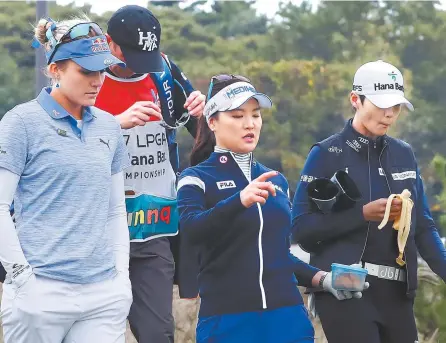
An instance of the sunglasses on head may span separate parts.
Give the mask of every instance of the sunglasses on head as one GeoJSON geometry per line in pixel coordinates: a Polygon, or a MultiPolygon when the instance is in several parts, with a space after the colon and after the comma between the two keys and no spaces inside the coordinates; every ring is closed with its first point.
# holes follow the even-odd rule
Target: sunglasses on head
{"type": "Polygon", "coordinates": [[[238,80],[251,83],[251,81],[247,78],[243,76],[239,75],[227,74],[219,74],[221,75],[216,75],[211,78],[211,82],[216,83],[213,81],[221,82],[228,81],[232,79],[238,79],[238,80]]]}
{"type": "Polygon", "coordinates": [[[251,83],[251,81],[247,78],[243,76],[239,75],[227,74],[222,74],[218,75],[212,76],[209,87],[207,96],[207,100],[211,99],[210,98],[210,95],[212,91],[214,84],[216,84],[234,79],[236,79],[240,81],[245,82],[251,83]]]}
{"type": "Polygon", "coordinates": [[[55,39],[53,34],[52,29],[47,30],[47,37],[51,44],[53,51],[51,55],[48,60],[48,64],[50,64],[55,53],[60,45],[82,38],[104,35],[102,30],[97,23],[93,22],[89,22],[87,23],[80,23],[73,26],[58,40],[55,39]]]}

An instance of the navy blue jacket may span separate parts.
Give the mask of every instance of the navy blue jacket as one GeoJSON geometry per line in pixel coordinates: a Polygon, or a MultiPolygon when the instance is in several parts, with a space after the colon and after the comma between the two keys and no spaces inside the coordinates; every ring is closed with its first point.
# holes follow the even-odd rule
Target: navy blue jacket
{"type": "MultiPolygon", "coordinates": [[[[405,250],[406,270],[408,274],[407,295],[413,298],[417,285],[417,250],[436,274],[446,281],[446,251],[442,243],[430,213],[416,159],[410,145],[400,140],[385,135],[373,141],[355,131],[350,120],[342,131],[313,146],[303,169],[293,202],[293,239],[311,254],[311,264],[325,270],[329,269],[333,262],[347,264],[357,263],[363,259],[364,252],[369,256],[376,256],[381,251],[367,251],[369,234],[374,234],[379,222],[366,222],[363,216],[363,205],[378,198],[373,196],[375,188],[383,184],[388,188],[386,195],[399,194],[406,188],[412,193],[411,199],[415,202],[412,214],[412,224],[405,250]],[[353,207],[340,212],[333,212],[326,214],[316,211],[309,204],[306,188],[311,179],[323,177],[331,178],[337,170],[346,170],[359,188],[363,198],[353,207]]],[[[397,242],[395,238],[391,246],[395,246],[392,259],[398,257],[397,242]]],[[[382,229],[382,232],[396,232],[391,228],[392,222],[382,229]]]]}
{"type": "MultiPolygon", "coordinates": [[[[291,213],[288,195],[288,183],[282,174],[270,179],[277,191],[276,197],[270,196],[265,205],[254,205],[248,209],[243,206],[240,199],[240,192],[250,183],[230,153],[214,153],[209,159],[198,165],[187,169],[181,174],[178,186],[178,197],[180,217],[180,230],[189,243],[198,247],[200,261],[199,286],[201,301],[200,316],[247,312],[290,306],[303,303],[297,287],[294,272],[303,286],[311,286],[311,280],[318,270],[296,258],[289,252],[290,242],[291,213]]],[[[270,170],[261,164],[251,160],[251,174],[253,179],[270,170]]]]}

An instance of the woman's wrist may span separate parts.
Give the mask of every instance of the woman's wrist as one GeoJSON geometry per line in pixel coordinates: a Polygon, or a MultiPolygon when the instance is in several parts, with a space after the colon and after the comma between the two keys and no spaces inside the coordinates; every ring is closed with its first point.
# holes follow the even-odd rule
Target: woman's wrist
{"type": "Polygon", "coordinates": [[[312,285],[313,287],[323,289],[323,282],[326,277],[327,277],[328,273],[329,272],[322,271],[318,271],[314,276],[312,280],[312,285]]]}

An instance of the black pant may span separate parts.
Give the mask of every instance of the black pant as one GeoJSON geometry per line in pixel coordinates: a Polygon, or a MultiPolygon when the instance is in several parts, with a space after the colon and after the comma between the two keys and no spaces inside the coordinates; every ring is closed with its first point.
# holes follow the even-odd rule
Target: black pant
{"type": "Polygon", "coordinates": [[[328,293],[316,293],[316,310],[320,318],[326,336],[329,343],[414,343],[418,340],[413,308],[413,299],[408,299],[405,294],[406,290],[406,283],[397,281],[391,281],[368,276],[367,280],[370,284],[370,288],[362,293],[364,298],[340,301],[328,293]]]}
{"type": "Polygon", "coordinates": [[[129,269],[133,295],[133,301],[128,318],[132,332],[139,343],[173,343],[175,326],[172,312],[174,268],[174,263],[168,238],[163,237],[141,243],[131,243],[131,255],[129,269]]]}

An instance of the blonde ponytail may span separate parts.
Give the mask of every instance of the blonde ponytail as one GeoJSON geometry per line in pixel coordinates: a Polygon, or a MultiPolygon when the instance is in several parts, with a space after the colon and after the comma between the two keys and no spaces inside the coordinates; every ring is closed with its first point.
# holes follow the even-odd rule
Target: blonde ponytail
{"type": "MultiPolygon", "coordinates": [[[[57,22],[53,22],[56,24],[56,28],[53,31],[53,36],[57,41],[67,32],[74,26],[78,24],[91,22],[90,18],[85,14],[78,17],[74,17],[70,19],[57,22]]],[[[45,51],[49,51],[52,47],[46,35],[47,31],[51,29],[53,23],[47,19],[43,18],[38,21],[37,25],[34,29],[34,35],[40,44],[44,47],[45,51]]]]}
{"type": "MultiPolygon", "coordinates": [[[[46,35],[47,31],[52,29],[51,28],[54,23],[56,26],[52,33],[56,41],[60,40],[63,35],[67,32],[74,26],[78,24],[91,22],[90,18],[84,14],[83,15],[66,20],[58,22],[52,22],[45,18],[41,18],[34,29],[34,36],[37,40],[44,48],[46,52],[50,51],[52,48],[51,43],[48,39],[46,35]]],[[[58,82],[54,75],[49,74],[49,67],[47,66],[43,71],[46,76],[52,79],[52,85],[54,85],[58,82]]],[[[66,64],[66,60],[57,62],[59,69],[64,69],[64,65],[66,64]]]]}
{"type": "Polygon", "coordinates": [[[51,28],[52,23],[50,22],[46,19],[40,19],[37,25],[34,29],[34,35],[38,42],[43,46],[44,46],[45,51],[51,50],[50,49],[50,48],[48,40],[46,36],[46,34],[47,30],[51,28]]]}

